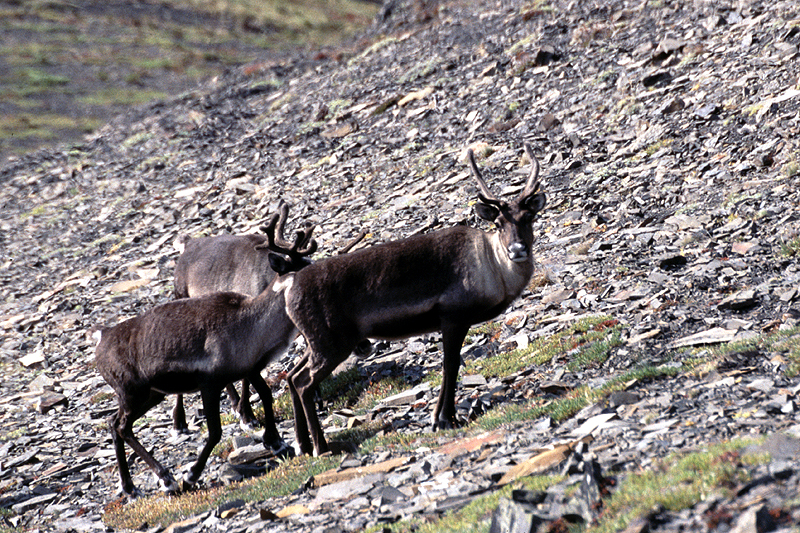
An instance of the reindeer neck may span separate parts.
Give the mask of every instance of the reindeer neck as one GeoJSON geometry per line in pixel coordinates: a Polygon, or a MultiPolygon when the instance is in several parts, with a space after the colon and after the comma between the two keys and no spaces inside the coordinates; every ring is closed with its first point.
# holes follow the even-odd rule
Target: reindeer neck
{"type": "Polygon", "coordinates": [[[515,262],[510,260],[508,251],[501,240],[499,231],[487,235],[491,245],[491,249],[498,272],[506,289],[507,296],[513,299],[517,297],[524,289],[527,285],[533,273],[533,257],[531,253],[525,262],[515,262]]]}

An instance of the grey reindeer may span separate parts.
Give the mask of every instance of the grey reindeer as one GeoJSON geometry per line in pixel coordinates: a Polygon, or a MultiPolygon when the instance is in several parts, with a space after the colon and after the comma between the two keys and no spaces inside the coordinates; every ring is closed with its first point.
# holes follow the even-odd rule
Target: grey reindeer
{"type": "MultiPolygon", "coordinates": [[[[202,296],[216,292],[229,291],[252,296],[259,295],[277,275],[270,265],[268,239],[264,233],[243,235],[224,235],[189,239],[183,242],[183,250],[176,263],[174,279],[175,295],[178,299],[202,296]]],[[[258,425],[251,406],[249,380],[243,379],[241,397],[233,384],[228,384],[226,388],[233,410],[239,417],[243,428],[252,429],[258,425]]],[[[188,430],[182,394],[178,394],[173,412],[173,429],[179,432],[188,430]]],[[[281,200],[279,207],[279,216],[275,233],[282,239],[289,206],[281,200]]],[[[271,431],[275,426],[275,421],[267,416],[264,422],[266,428],[271,431]]],[[[263,382],[260,374],[257,379],[263,382]]]]}
{"type": "MultiPolygon", "coordinates": [[[[131,478],[125,452],[125,444],[131,447],[155,473],[163,490],[171,493],[181,489],[167,469],[159,463],[134,435],[132,424],[167,395],[200,391],[208,428],[208,440],[184,478],[184,487],[191,487],[197,482],[213,448],[221,439],[220,393],[227,384],[246,378],[251,381],[259,394],[268,416],[272,416],[272,394],[258,374],[272,360],[285,351],[298,332],[286,313],[285,293],[293,284],[294,275],[310,264],[308,257],[315,252],[317,244],[310,236],[313,227],[297,231],[293,244],[277,242],[274,233],[279,218],[275,214],[267,227],[270,266],[278,274],[263,291],[255,297],[226,292],[168,302],[110,328],[99,329],[95,362],[98,370],[115,392],[120,406],[109,422],[118,465],[122,492],[132,496],[140,495],[131,478]]],[[[265,428],[264,446],[281,446],[265,428]]]]}

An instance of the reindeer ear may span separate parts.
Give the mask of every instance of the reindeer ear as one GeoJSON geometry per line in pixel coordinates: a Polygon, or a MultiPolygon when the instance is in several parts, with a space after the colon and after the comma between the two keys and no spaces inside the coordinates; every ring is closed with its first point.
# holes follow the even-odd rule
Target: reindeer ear
{"type": "Polygon", "coordinates": [[[481,202],[477,202],[474,206],[475,213],[481,218],[488,221],[494,221],[500,214],[499,210],[496,206],[488,204],[481,202]]]}
{"type": "Polygon", "coordinates": [[[283,274],[291,270],[291,262],[283,254],[279,254],[274,252],[269,252],[268,255],[270,266],[275,272],[279,274],[283,274]]]}
{"type": "Polygon", "coordinates": [[[545,193],[541,192],[534,195],[525,200],[525,205],[527,209],[533,213],[537,213],[545,207],[546,203],[546,198],[545,193]]]}

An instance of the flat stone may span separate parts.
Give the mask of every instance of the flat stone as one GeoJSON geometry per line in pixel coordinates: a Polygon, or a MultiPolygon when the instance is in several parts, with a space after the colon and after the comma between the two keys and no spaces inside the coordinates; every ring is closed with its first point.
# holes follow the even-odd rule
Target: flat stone
{"type": "Polygon", "coordinates": [[[460,377],[461,386],[466,387],[478,387],[485,386],[487,383],[486,379],[483,375],[479,374],[472,374],[470,375],[464,375],[460,377]]]}
{"type": "Polygon", "coordinates": [[[228,462],[234,465],[248,464],[272,456],[272,452],[264,447],[263,444],[255,444],[236,448],[228,455],[228,462]]]}
{"type": "MultiPolygon", "coordinates": [[[[385,473],[371,473],[358,477],[354,477],[326,484],[319,489],[314,500],[316,505],[326,502],[337,501],[347,501],[351,496],[365,494],[376,486],[375,485],[385,479],[385,473]]],[[[317,476],[315,476],[315,485],[317,482],[317,476]]]]}
{"type": "Polygon", "coordinates": [[[684,337],[670,343],[670,347],[674,348],[688,346],[694,346],[706,344],[714,344],[728,342],[732,341],[736,334],[736,330],[730,330],[718,327],[684,337]]]}
{"type": "Polygon", "coordinates": [[[574,443],[568,444],[560,444],[551,449],[538,454],[509,469],[507,473],[496,483],[502,486],[522,477],[544,472],[566,460],[572,452],[574,443]]]}
{"type": "Polygon", "coordinates": [[[571,433],[573,435],[581,438],[594,432],[600,429],[609,421],[618,417],[616,411],[611,413],[605,413],[599,414],[588,419],[571,433]]]}
{"type": "Polygon", "coordinates": [[[413,388],[388,397],[381,400],[379,404],[381,406],[399,406],[412,404],[423,397],[426,393],[430,391],[430,384],[426,382],[419,385],[413,388]]]}
{"type": "Polygon", "coordinates": [[[763,392],[768,393],[774,389],[775,382],[772,379],[764,378],[755,380],[747,384],[747,388],[753,390],[758,390],[763,392]]]}
{"type": "Polygon", "coordinates": [[[40,507],[53,501],[59,496],[55,494],[47,494],[31,498],[17,504],[11,506],[12,511],[18,514],[22,514],[36,508],[40,507]]]}
{"type": "Polygon", "coordinates": [[[332,484],[340,483],[351,479],[378,474],[385,474],[414,460],[412,456],[404,456],[391,459],[381,462],[360,467],[350,468],[342,470],[331,470],[314,476],[313,481],[315,486],[320,487],[332,484]]]}
{"type": "Polygon", "coordinates": [[[757,305],[758,299],[755,290],[749,289],[737,293],[723,299],[717,306],[720,309],[728,309],[737,310],[746,309],[757,305]]]}

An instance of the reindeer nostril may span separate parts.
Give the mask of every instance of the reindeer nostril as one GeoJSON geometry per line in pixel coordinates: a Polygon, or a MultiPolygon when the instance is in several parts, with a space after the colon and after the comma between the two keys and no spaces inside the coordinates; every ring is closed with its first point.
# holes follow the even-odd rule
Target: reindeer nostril
{"type": "Polygon", "coordinates": [[[527,259],[528,255],[527,247],[523,243],[515,242],[508,246],[509,257],[512,261],[517,262],[525,261],[527,259]]]}

